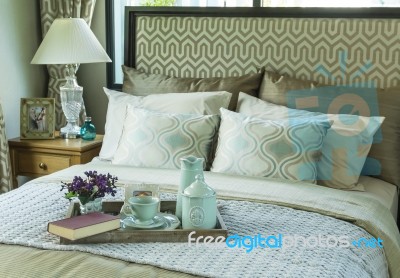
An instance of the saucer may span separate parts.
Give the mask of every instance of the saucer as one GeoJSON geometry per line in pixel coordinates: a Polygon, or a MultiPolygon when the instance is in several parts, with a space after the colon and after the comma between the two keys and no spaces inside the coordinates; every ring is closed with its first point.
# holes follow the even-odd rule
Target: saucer
{"type": "Polygon", "coordinates": [[[144,229],[171,230],[175,229],[180,225],[180,221],[179,220],[175,215],[166,213],[160,213],[160,212],[151,220],[150,224],[145,225],[147,224],[142,223],[136,218],[134,216],[130,216],[122,220],[121,219],[122,228],[127,228],[144,229]]]}
{"type": "Polygon", "coordinates": [[[154,218],[149,221],[143,222],[138,219],[134,216],[130,216],[124,219],[123,221],[125,225],[133,228],[144,229],[150,229],[162,226],[164,223],[164,219],[161,217],[157,215],[154,218]]]}

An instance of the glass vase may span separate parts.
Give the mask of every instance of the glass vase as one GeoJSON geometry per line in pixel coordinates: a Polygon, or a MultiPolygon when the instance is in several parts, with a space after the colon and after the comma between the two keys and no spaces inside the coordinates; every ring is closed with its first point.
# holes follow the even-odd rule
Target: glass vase
{"type": "Polygon", "coordinates": [[[101,212],[102,210],[102,198],[95,198],[97,199],[87,201],[87,198],[79,198],[80,204],[80,212],[82,215],[94,212],[101,212]]]}

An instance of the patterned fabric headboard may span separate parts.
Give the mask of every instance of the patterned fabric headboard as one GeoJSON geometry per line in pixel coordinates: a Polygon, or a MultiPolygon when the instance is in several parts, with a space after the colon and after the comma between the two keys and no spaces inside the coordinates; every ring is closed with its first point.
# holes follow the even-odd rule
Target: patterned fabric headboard
{"type": "Polygon", "coordinates": [[[269,12],[258,12],[255,17],[234,16],[234,9],[218,16],[211,13],[209,15],[199,8],[198,13],[192,7],[189,13],[186,9],[165,12],[149,10],[130,11],[128,35],[132,37],[128,41],[125,64],[147,72],[164,74],[180,77],[196,77],[233,76],[256,71],[256,68],[264,66],[268,69],[297,78],[313,80],[331,85],[340,85],[362,83],[361,85],[381,88],[400,85],[400,18],[324,18],[323,14],[318,18],[275,17],[269,12]]]}

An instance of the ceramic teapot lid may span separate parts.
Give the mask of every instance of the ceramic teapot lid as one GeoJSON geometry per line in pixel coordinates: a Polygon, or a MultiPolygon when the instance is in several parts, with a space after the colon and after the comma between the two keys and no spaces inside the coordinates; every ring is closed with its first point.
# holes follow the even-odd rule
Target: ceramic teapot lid
{"type": "Polygon", "coordinates": [[[204,178],[202,174],[198,174],[197,176],[196,174],[195,180],[191,185],[184,190],[183,195],[190,197],[196,197],[205,198],[213,196],[216,194],[215,191],[204,182],[204,178]]]}

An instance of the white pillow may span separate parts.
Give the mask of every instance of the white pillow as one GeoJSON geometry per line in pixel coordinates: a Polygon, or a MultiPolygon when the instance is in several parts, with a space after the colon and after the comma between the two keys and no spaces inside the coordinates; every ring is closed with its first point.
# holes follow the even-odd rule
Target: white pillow
{"type": "Polygon", "coordinates": [[[270,120],[294,118],[303,118],[316,117],[320,119],[326,119],[333,120],[334,122],[324,141],[321,160],[318,163],[318,184],[340,189],[348,189],[364,191],[363,185],[358,184],[359,177],[372,143],[374,134],[376,133],[383,121],[385,117],[364,117],[355,115],[335,114],[325,114],[303,110],[291,109],[284,106],[273,104],[245,94],[240,92],[237,110],[238,112],[264,119],[270,120]]]}
{"type": "Polygon", "coordinates": [[[206,163],[207,161],[213,140],[218,128],[220,120],[220,115],[205,115],[164,113],[156,112],[134,107],[128,104],[127,115],[123,127],[123,131],[119,145],[112,161],[113,164],[120,164],[144,167],[180,169],[180,158],[191,155],[204,158],[206,163]]]}
{"type": "Polygon", "coordinates": [[[103,88],[109,100],[106,119],[105,130],[102,147],[99,155],[101,159],[107,160],[111,160],[114,156],[116,150],[122,133],[123,124],[126,114],[126,105],[129,104],[133,106],[160,112],[175,113],[185,113],[206,115],[219,114],[220,107],[228,108],[231,97],[231,93],[227,92],[216,92],[182,93],[159,94],[146,96],[135,96],[124,93],[103,88]]]}
{"type": "Polygon", "coordinates": [[[317,161],[320,156],[320,150],[323,144],[323,140],[332,123],[326,119],[322,120],[311,118],[272,121],[250,117],[221,108],[221,123],[218,134],[218,145],[215,158],[211,170],[213,172],[218,172],[242,175],[257,176],[288,179],[291,180],[300,180],[315,183],[317,176],[317,161]]]}

